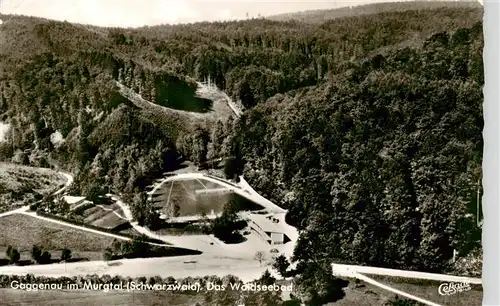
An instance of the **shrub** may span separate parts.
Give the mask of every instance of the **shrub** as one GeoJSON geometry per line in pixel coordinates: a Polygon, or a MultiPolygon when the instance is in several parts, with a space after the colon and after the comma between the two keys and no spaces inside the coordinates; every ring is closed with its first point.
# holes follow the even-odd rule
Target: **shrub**
{"type": "Polygon", "coordinates": [[[42,264],[49,264],[51,261],[51,254],[47,251],[43,251],[43,252],[40,257],[39,263],[42,264]]]}
{"type": "Polygon", "coordinates": [[[61,260],[66,261],[70,259],[71,259],[72,255],[72,254],[71,250],[70,250],[66,248],[62,250],[61,256],[61,260]]]}
{"type": "Polygon", "coordinates": [[[37,264],[38,262],[39,264],[42,253],[42,249],[39,246],[35,245],[34,244],[32,248],[31,255],[32,258],[37,264]]]}
{"type": "Polygon", "coordinates": [[[9,260],[10,258],[11,263],[17,263],[20,259],[20,254],[18,250],[14,248],[13,247],[10,251],[9,256],[9,260]]]}

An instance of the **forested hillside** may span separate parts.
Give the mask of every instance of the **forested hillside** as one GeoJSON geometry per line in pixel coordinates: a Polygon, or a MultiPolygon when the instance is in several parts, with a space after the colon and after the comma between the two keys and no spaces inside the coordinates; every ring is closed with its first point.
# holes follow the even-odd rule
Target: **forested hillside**
{"type": "Polygon", "coordinates": [[[237,22],[201,23],[128,29],[106,29],[26,17],[13,17],[0,27],[0,121],[12,126],[0,151],[4,160],[18,160],[37,165],[56,164],[77,174],[75,191],[88,195],[110,190],[130,194],[143,189],[148,179],[177,164],[180,155],[199,164],[215,157],[226,157],[234,171],[243,173],[256,190],[290,210],[286,220],[300,229],[301,234],[295,259],[300,262],[297,272],[312,284],[321,285],[322,277],[312,277],[334,259],[365,264],[434,271],[458,268],[447,266],[455,248],[462,257],[480,249],[480,230],[475,224],[477,184],[481,177],[483,65],[482,9],[467,5],[428,9],[423,2],[420,9],[385,12],[331,20],[321,23],[283,22],[260,19],[237,22]],[[247,109],[240,120],[224,117],[211,122],[160,113],[139,106],[121,95],[116,82],[129,87],[148,101],[173,109],[206,112],[210,105],[194,97],[196,82],[209,79],[247,109]]]}
{"type": "Polygon", "coordinates": [[[299,244],[298,259],[309,260],[327,255],[332,257],[379,266],[412,268],[422,270],[439,271],[452,256],[454,248],[468,254],[471,246],[463,243],[480,240],[480,231],[472,231],[475,219],[464,217],[469,213],[474,213],[477,183],[481,176],[482,144],[482,74],[480,52],[482,41],[480,27],[458,31],[449,37],[446,33],[436,34],[427,41],[421,50],[403,49],[363,60],[348,74],[293,94],[278,95],[247,113],[241,119],[238,135],[239,153],[245,164],[245,175],[259,191],[290,209],[289,221],[303,230],[299,244]]]}
{"type": "MultiPolygon", "coordinates": [[[[399,12],[407,10],[434,9],[438,9],[454,7],[462,8],[466,7],[473,8],[481,8],[481,4],[477,1],[473,0],[464,0],[456,1],[452,0],[444,1],[428,1],[424,3],[423,1],[415,0],[411,1],[400,2],[394,1],[362,5],[352,5],[334,9],[326,10],[310,10],[302,12],[287,13],[266,17],[266,19],[277,21],[284,21],[295,20],[310,23],[322,23],[328,20],[341,18],[358,16],[382,13],[399,12]]],[[[342,3],[347,4],[348,2],[342,3]]]]}

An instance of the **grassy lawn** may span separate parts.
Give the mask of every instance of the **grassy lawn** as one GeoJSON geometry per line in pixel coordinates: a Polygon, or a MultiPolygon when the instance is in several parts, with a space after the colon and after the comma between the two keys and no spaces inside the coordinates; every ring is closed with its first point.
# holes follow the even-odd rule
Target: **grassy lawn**
{"type": "Polygon", "coordinates": [[[48,169],[36,168],[0,162],[0,212],[14,209],[20,206],[31,204],[35,199],[35,194],[39,197],[52,193],[63,186],[66,182],[66,178],[54,171],[48,169]]]}
{"type": "Polygon", "coordinates": [[[483,291],[481,285],[471,285],[473,290],[460,292],[450,296],[443,296],[438,293],[438,286],[444,282],[414,279],[409,279],[385,276],[371,275],[367,274],[367,276],[383,284],[405,292],[416,296],[442,305],[459,306],[470,306],[481,305],[482,301],[483,291]]]}
{"type": "Polygon", "coordinates": [[[95,206],[84,211],[82,214],[85,217],[84,222],[89,224],[103,217],[112,212],[104,210],[101,207],[95,206]]]}
{"type": "Polygon", "coordinates": [[[107,292],[82,290],[74,291],[62,290],[64,291],[45,291],[29,292],[20,290],[8,289],[0,289],[0,298],[1,304],[6,306],[15,305],[70,305],[74,306],[79,305],[128,305],[132,306],[139,305],[167,305],[190,306],[195,305],[197,301],[204,305],[202,296],[174,293],[166,291],[144,292],[146,291],[127,292],[111,291],[107,292]]]}
{"type": "Polygon", "coordinates": [[[74,258],[85,258],[91,260],[98,260],[102,259],[102,253],[105,248],[111,245],[113,238],[78,230],[54,223],[24,215],[16,214],[0,218],[0,256],[4,257],[6,246],[11,245],[19,250],[23,259],[30,259],[30,252],[33,245],[36,244],[51,252],[53,258],[59,258],[62,248],[69,248],[72,252],[74,258]]]}
{"type": "Polygon", "coordinates": [[[124,230],[123,230],[119,232],[119,234],[123,234],[136,236],[140,236],[141,234],[133,228],[129,228],[124,230]]]}
{"type": "Polygon", "coordinates": [[[102,205],[91,207],[83,211],[81,214],[84,217],[83,222],[91,225],[101,227],[107,229],[112,229],[122,224],[127,222],[125,219],[124,214],[118,204],[114,204],[110,205],[102,205]]]}
{"type": "Polygon", "coordinates": [[[359,287],[355,287],[352,281],[349,286],[345,290],[345,294],[344,298],[338,301],[331,303],[326,304],[332,306],[352,306],[356,305],[365,306],[383,306],[387,305],[387,303],[395,298],[395,294],[369,284],[362,284],[365,286],[359,287]]]}
{"type": "MultiPolygon", "coordinates": [[[[385,290],[373,285],[364,283],[362,281],[356,284],[355,279],[347,278],[341,278],[348,281],[349,281],[349,285],[344,288],[345,295],[342,299],[335,302],[330,302],[325,305],[332,306],[389,306],[388,302],[392,301],[396,299],[396,295],[393,293],[385,290]]],[[[289,281],[277,281],[285,285],[288,285],[289,281]]],[[[294,292],[291,293],[295,294],[294,292]]]]}
{"type": "Polygon", "coordinates": [[[108,229],[112,229],[120,225],[129,222],[118,216],[114,213],[113,212],[109,212],[109,213],[102,217],[102,218],[98,219],[91,223],[91,225],[100,227],[108,229]]]}

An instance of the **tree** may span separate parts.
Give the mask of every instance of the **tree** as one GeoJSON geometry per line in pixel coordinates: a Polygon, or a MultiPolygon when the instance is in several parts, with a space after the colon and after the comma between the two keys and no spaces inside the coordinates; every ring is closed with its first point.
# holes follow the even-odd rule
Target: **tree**
{"type": "Polygon", "coordinates": [[[259,251],[255,253],[254,258],[255,260],[259,261],[260,266],[265,259],[265,256],[263,252],[261,251],[259,251]]]}
{"type": "Polygon", "coordinates": [[[152,230],[156,230],[160,228],[164,222],[160,217],[161,217],[160,213],[151,208],[148,215],[147,214],[146,225],[147,227],[152,230]]]}
{"type": "Polygon", "coordinates": [[[151,249],[150,245],[147,241],[147,236],[143,235],[136,237],[133,238],[131,246],[130,256],[137,257],[146,257],[148,256],[151,249]]]}
{"type": "Polygon", "coordinates": [[[105,261],[109,261],[113,259],[113,250],[109,247],[108,247],[104,250],[103,254],[103,258],[105,261]]]}
{"type": "Polygon", "coordinates": [[[61,256],[61,260],[66,261],[70,259],[71,259],[72,255],[71,252],[72,254],[71,250],[70,250],[66,248],[65,247],[62,251],[61,256]]]}
{"type": "Polygon", "coordinates": [[[238,160],[236,159],[237,158],[232,156],[227,158],[226,159],[224,165],[224,173],[227,179],[233,179],[235,175],[236,175],[239,173],[239,169],[238,160]]]}
{"type": "Polygon", "coordinates": [[[249,84],[246,80],[241,83],[239,88],[238,91],[238,97],[246,108],[251,108],[255,105],[256,101],[255,97],[253,93],[253,89],[252,89],[249,84]]]}
{"type": "Polygon", "coordinates": [[[31,254],[32,259],[37,263],[41,262],[40,261],[40,258],[42,254],[42,249],[38,246],[37,245],[33,245],[32,249],[31,254]]]}
{"type": "Polygon", "coordinates": [[[147,214],[148,214],[150,209],[151,209],[148,204],[147,194],[144,192],[136,192],[133,199],[132,208],[132,213],[134,217],[141,226],[145,225],[147,214]]]}
{"type": "Polygon", "coordinates": [[[8,245],[7,249],[6,250],[6,256],[9,257],[10,257],[10,254],[13,248],[11,245],[8,245]]]}
{"type": "Polygon", "coordinates": [[[287,270],[290,265],[290,263],[289,261],[284,254],[281,254],[275,258],[273,263],[272,266],[282,277],[287,277],[287,270]]]}
{"type": "Polygon", "coordinates": [[[276,280],[271,274],[267,268],[266,270],[263,274],[259,280],[260,283],[264,285],[270,285],[274,284],[276,280]]]}
{"type": "Polygon", "coordinates": [[[417,306],[418,304],[416,301],[407,299],[400,299],[399,296],[396,296],[394,300],[390,301],[390,306],[417,306]]]}
{"type": "Polygon", "coordinates": [[[222,214],[218,217],[212,220],[212,231],[215,236],[223,241],[227,243],[231,242],[233,243],[241,241],[242,237],[238,230],[239,218],[237,213],[239,209],[238,197],[232,196],[231,198],[224,206],[222,214]]]}
{"type": "Polygon", "coordinates": [[[217,156],[215,145],[213,142],[209,142],[207,146],[207,154],[206,158],[208,163],[211,168],[214,168],[215,164],[215,159],[217,156]]]}
{"type": "Polygon", "coordinates": [[[210,139],[208,132],[204,129],[200,127],[196,127],[193,138],[193,143],[192,147],[193,151],[193,157],[195,161],[198,165],[204,164],[206,162],[207,154],[207,146],[210,139]]]}
{"type": "Polygon", "coordinates": [[[118,254],[122,251],[121,246],[122,248],[122,242],[115,238],[114,237],[112,244],[112,251],[114,254],[118,254]]]}
{"type": "Polygon", "coordinates": [[[43,264],[49,264],[51,261],[51,254],[47,251],[43,251],[43,252],[40,257],[40,262],[38,263],[43,264]]]}
{"type": "Polygon", "coordinates": [[[131,243],[128,241],[126,241],[121,244],[121,254],[125,257],[127,257],[129,253],[130,253],[132,248],[131,247],[131,243]]]}
{"type": "Polygon", "coordinates": [[[17,263],[20,259],[20,255],[19,251],[16,248],[12,248],[10,251],[9,258],[11,263],[17,263]]]}
{"type": "Polygon", "coordinates": [[[343,288],[347,286],[349,282],[335,277],[332,275],[330,263],[328,260],[321,262],[315,262],[301,263],[297,268],[301,273],[295,280],[296,287],[303,300],[305,300],[307,305],[323,305],[330,302],[334,302],[343,298],[345,294],[343,288]]]}

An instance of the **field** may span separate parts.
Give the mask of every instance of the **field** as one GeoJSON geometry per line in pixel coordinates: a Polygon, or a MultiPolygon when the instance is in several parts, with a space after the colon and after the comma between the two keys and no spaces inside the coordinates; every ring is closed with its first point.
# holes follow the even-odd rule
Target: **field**
{"type": "Polygon", "coordinates": [[[199,296],[193,295],[174,293],[165,291],[147,292],[142,291],[130,292],[124,292],[112,291],[108,292],[98,291],[70,291],[66,290],[62,291],[48,291],[28,292],[20,290],[8,289],[0,289],[0,298],[1,304],[6,306],[15,305],[49,305],[53,306],[58,305],[70,305],[74,306],[81,305],[128,305],[132,306],[139,305],[167,305],[190,306],[194,305],[199,301],[202,305],[203,303],[199,296]]]}
{"type": "Polygon", "coordinates": [[[11,245],[20,251],[22,260],[31,258],[30,253],[32,246],[36,244],[51,252],[53,258],[59,258],[62,248],[69,248],[73,254],[73,258],[79,258],[93,260],[98,260],[102,259],[102,253],[105,248],[111,245],[113,238],[78,230],[54,223],[45,221],[25,215],[15,214],[0,218],[0,254],[4,257],[6,246],[11,245]]]}
{"type": "Polygon", "coordinates": [[[365,275],[383,284],[419,297],[442,305],[459,306],[479,306],[482,302],[483,291],[481,285],[472,285],[472,290],[458,293],[450,296],[443,296],[438,293],[438,288],[440,284],[445,282],[422,280],[408,279],[385,276],[369,275],[365,275]]]}
{"type": "Polygon", "coordinates": [[[123,225],[128,222],[125,217],[124,214],[118,204],[113,204],[111,205],[97,205],[84,210],[81,214],[84,218],[83,222],[87,224],[104,228],[109,229],[113,229],[123,225]]]}
{"type": "Polygon", "coordinates": [[[123,230],[122,230],[117,234],[123,234],[128,235],[139,236],[141,235],[138,231],[133,228],[128,228],[123,230]]]}
{"type": "Polygon", "coordinates": [[[205,180],[178,180],[167,182],[158,190],[153,195],[153,203],[158,207],[169,217],[173,217],[196,216],[204,213],[208,215],[221,213],[226,203],[235,197],[247,209],[253,210],[258,209],[262,209],[262,207],[250,202],[231,192],[227,191],[203,193],[201,194],[197,192],[213,189],[225,189],[222,185],[205,180]]]}
{"type": "Polygon", "coordinates": [[[62,187],[66,183],[66,178],[54,171],[47,169],[29,167],[6,163],[0,163],[0,212],[9,210],[32,203],[36,196],[39,198],[44,195],[51,193],[62,187]]]}
{"type": "Polygon", "coordinates": [[[395,294],[392,293],[378,287],[368,284],[361,283],[357,286],[355,285],[354,280],[350,280],[348,287],[344,288],[345,295],[343,299],[335,302],[326,304],[326,305],[331,306],[347,306],[360,305],[381,306],[386,306],[388,302],[395,299],[395,294]]]}

